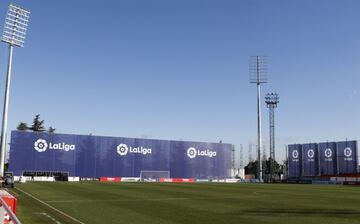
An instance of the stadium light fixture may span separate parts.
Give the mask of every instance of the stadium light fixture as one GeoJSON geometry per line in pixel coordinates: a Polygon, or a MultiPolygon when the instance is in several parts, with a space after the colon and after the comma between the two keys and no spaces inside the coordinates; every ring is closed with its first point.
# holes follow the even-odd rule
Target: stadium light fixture
{"type": "Polygon", "coordinates": [[[24,45],[28,24],[30,15],[30,11],[24,9],[11,4],[10,3],[5,20],[4,28],[2,37],[1,41],[9,45],[9,51],[6,82],[4,100],[3,115],[2,120],[1,141],[0,175],[2,178],[4,174],[5,156],[7,141],[7,131],[8,113],[9,95],[11,76],[12,63],[13,49],[14,46],[19,47],[24,47],[24,45]]]}

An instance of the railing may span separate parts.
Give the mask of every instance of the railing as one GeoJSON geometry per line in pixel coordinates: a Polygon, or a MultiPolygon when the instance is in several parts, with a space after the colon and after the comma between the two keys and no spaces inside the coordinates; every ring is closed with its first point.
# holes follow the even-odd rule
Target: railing
{"type": "Polygon", "coordinates": [[[22,224],[13,212],[1,197],[0,198],[0,224],[22,224]]]}

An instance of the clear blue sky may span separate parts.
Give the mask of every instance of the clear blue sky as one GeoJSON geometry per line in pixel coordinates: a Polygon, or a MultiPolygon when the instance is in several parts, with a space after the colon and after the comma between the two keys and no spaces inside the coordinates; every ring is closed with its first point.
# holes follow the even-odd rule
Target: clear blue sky
{"type": "MultiPolygon", "coordinates": [[[[280,103],[276,113],[277,156],[283,157],[285,144],[350,139],[358,139],[360,128],[360,62],[360,1],[356,0],[261,0],[178,0],[111,0],[104,1],[76,0],[49,1],[1,0],[0,5],[0,18],[1,30],[9,2],[31,10],[30,26],[24,49],[15,49],[14,55],[9,117],[9,129],[15,129],[20,121],[31,123],[35,114],[39,113],[48,126],[55,126],[57,132],[102,135],[216,142],[220,140],[237,145],[244,144],[246,158],[248,143],[256,141],[256,86],[249,83],[249,56],[260,54],[268,56],[268,83],[262,86],[262,93],[277,91],[280,96],[280,103]]],[[[7,45],[0,43],[0,93],[3,97],[7,58],[7,45]]],[[[268,150],[268,110],[263,102],[263,134],[268,150]]]]}

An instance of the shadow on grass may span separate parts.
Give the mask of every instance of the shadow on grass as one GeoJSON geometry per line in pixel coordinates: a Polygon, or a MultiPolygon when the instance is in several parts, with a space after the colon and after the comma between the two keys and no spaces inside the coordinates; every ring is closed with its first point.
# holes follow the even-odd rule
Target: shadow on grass
{"type": "Polygon", "coordinates": [[[315,216],[320,217],[318,216],[324,217],[322,216],[331,217],[360,217],[360,212],[357,210],[334,209],[321,209],[317,208],[307,209],[284,209],[262,208],[258,208],[260,209],[243,210],[236,212],[238,213],[242,213],[246,212],[246,213],[255,215],[264,216],[300,216],[304,217],[305,216],[315,216]]]}

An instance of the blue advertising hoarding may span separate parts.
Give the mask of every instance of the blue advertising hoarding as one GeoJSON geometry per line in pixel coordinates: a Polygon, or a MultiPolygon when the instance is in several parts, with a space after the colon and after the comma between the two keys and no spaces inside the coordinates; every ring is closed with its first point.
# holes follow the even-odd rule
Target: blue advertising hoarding
{"type": "Polygon", "coordinates": [[[337,173],[337,146],[336,142],[328,142],[324,143],[319,143],[318,145],[319,149],[320,169],[320,175],[336,175],[337,173]]]}
{"type": "Polygon", "coordinates": [[[302,163],[301,164],[302,152],[302,145],[298,144],[293,144],[295,145],[289,145],[288,148],[288,176],[291,177],[301,177],[302,163]]]}
{"type": "Polygon", "coordinates": [[[22,175],[24,171],[61,172],[68,172],[70,176],[75,176],[93,178],[105,176],[110,177],[139,177],[141,171],[169,171],[170,177],[179,178],[226,178],[230,176],[231,164],[231,156],[232,144],[158,140],[148,139],[109,137],[86,135],[54,134],[18,131],[13,131],[11,137],[9,164],[9,170],[13,172],[16,176],[22,175]]]}
{"type": "Polygon", "coordinates": [[[341,174],[347,174],[356,173],[357,171],[357,142],[355,141],[345,141],[343,142],[338,142],[337,145],[337,155],[338,173],[341,174]]]}
{"type": "Polygon", "coordinates": [[[303,170],[302,175],[305,176],[317,176],[319,175],[318,164],[319,159],[318,158],[318,148],[317,144],[313,143],[309,143],[311,144],[303,144],[302,147],[302,158],[303,170]]]}

